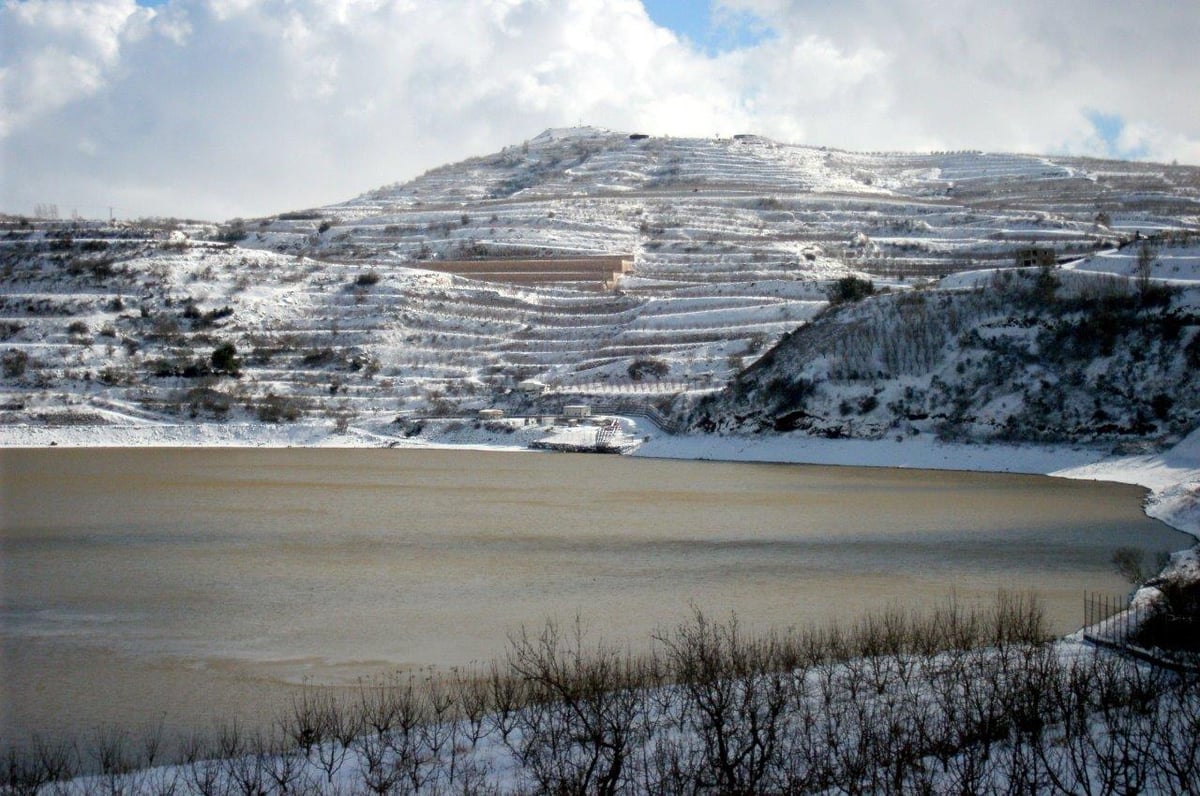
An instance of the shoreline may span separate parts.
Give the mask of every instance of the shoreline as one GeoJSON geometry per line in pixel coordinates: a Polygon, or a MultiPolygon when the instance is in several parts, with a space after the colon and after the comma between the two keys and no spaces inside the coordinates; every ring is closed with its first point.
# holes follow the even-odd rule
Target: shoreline
{"type": "MultiPolygon", "coordinates": [[[[1200,428],[1168,450],[1149,454],[1119,455],[1098,446],[1067,444],[951,443],[924,436],[895,439],[832,439],[786,434],[756,436],[666,435],[641,420],[623,419],[633,434],[646,440],[632,455],[647,458],[876,467],[1028,474],[1129,483],[1159,491],[1171,484],[1195,481],[1200,488],[1200,428]]],[[[394,434],[385,428],[361,426],[339,433],[328,423],[296,423],[284,425],[229,423],[140,423],[76,426],[0,425],[0,448],[92,447],[105,448],[143,447],[260,448],[375,448],[527,451],[527,435],[468,430],[452,433],[436,430],[411,437],[394,434]]]]}
{"type": "MultiPolygon", "coordinates": [[[[1169,449],[1153,454],[1121,455],[1083,445],[944,443],[926,436],[876,440],[819,438],[784,434],[767,436],[665,435],[642,421],[624,418],[631,433],[646,440],[632,455],[641,458],[709,461],[867,467],[1040,475],[1078,480],[1106,481],[1141,486],[1150,491],[1144,504],[1146,514],[1192,537],[1200,546],[1200,428],[1169,449]]],[[[139,423],[96,426],[47,426],[23,425],[0,427],[0,449],[87,448],[376,448],[549,453],[528,450],[529,434],[460,429],[452,433],[436,430],[409,438],[389,433],[387,428],[354,427],[339,434],[326,422],[274,426],[258,423],[212,423],[178,424],[139,423]]],[[[1199,563],[1200,551],[1192,550],[1199,563]]]]}
{"type": "MultiPolygon", "coordinates": [[[[1043,475],[1050,477],[1135,484],[1149,490],[1140,507],[1147,515],[1191,536],[1192,545],[1173,554],[1169,570],[1200,578],[1200,545],[1195,541],[1200,529],[1200,430],[1192,434],[1170,450],[1151,455],[1115,456],[1084,446],[989,445],[945,444],[923,437],[874,441],[775,436],[765,438],[655,435],[645,426],[637,430],[652,434],[637,453],[638,458],[930,470],[1043,475]]],[[[59,428],[31,427],[0,429],[0,452],[45,449],[54,440],[59,448],[201,448],[206,449],[301,448],[439,450],[486,452],[526,452],[510,434],[494,434],[492,438],[466,430],[453,444],[436,431],[425,437],[407,440],[361,428],[342,435],[321,424],[264,427],[256,424],[203,426],[124,426],[59,428]]],[[[171,672],[151,666],[157,688],[168,688],[171,672]]],[[[282,694],[296,683],[274,682],[270,692],[282,694]]],[[[240,694],[256,694],[245,681],[235,682],[240,694]]],[[[1079,639],[1078,631],[1061,637],[1070,641],[1079,639]]],[[[530,455],[561,455],[529,450],[530,455]]],[[[1152,597],[1148,588],[1138,599],[1152,597]]]]}
{"type": "Polygon", "coordinates": [[[722,442],[715,447],[710,440],[696,436],[674,438],[647,443],[637,455],[664,458],[891,468],[1041,475],[1058,478],[1111,482],[1141,486],[1149,491],[1144,507],[1148,515],[1190,536],[1200,544],[1200,430],[1195,431],[1169,450],[1151,454],[1118,455],[1083,446],[944,443],[926,439],[888,440],[830,440],[810,437],[716,438],[722,442]]]}

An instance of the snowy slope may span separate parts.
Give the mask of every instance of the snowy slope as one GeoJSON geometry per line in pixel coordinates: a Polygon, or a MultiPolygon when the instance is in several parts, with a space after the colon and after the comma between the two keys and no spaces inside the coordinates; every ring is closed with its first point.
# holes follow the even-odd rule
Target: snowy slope
{"type": "MultiPolygon", "coordinates": [[[[1097,255],[1073,267],[1121,274],[1131,267],[1134,249],[1112,247],[1139,234],[1200,229],[1200,169],[986,153],[853,153],[784,144],[751,135],[720,139],[639,138],[594,128],[554,129],[495,154],[441,167],[407,183],[385,186],[339,204],[221,225],[37,223],[0,219],[0,354],[0,422],[102,423],[111,411],[166,421],[283,421],[301,417],[341,424],[389,420],[401,413],[469,413],[483,407],[544,408],[570,400],[669,401],[672,395],[710,393],[822,310],[830,280],[856,273],[899,291],[954,272],[1010,266],[1019,250],[1042,248],[1061,260],[1097,255]],[[570,274],[490,283],[438,271],[449,259],[618,254],[633,264],[612,292],[570,274]],[[549,384],[549,397],[533,402],[511,389],[530,376],[549,384]],[[223,344],[236,347],[238,374],[213,369],[211,356],[223,344]],[[661,376],[634,380],[629,368],[649,362],[661,376]]],[[[1194,249],[1163,247],[1154,277],[1187,279],[1196,272],[1194,249]]]]}
{"type": "Polygon", "coordinates": [[[820,436],[876,439],[931,434],[945,440],[1169,444],[1200,426],[1200,284],[1189,253],[1195,249],[1181,246],[1162,264],[1156,262],[1144,281],[1127,273],[1129,256],[1106,256],[1085,260],[1070,268],[1016,269],[962,273],[943,280],[939,289],[882,294],[834,308],[789,337],[721,393],[709,395],[689,412],[694,429],[726,432],[799,431],[820,436]]]}

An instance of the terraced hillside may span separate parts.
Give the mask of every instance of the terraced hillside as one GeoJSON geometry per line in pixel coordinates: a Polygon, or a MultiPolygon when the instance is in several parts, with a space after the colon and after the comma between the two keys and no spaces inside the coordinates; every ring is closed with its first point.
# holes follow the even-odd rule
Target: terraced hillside
{"type": "Polygon", "coordinates": [[[639,138],[582,128],[547,132],[520,147],[439,169],[408,183],[378,189],[346,203],[260,222],[244,244],[276,250],[374,261],[501,256],[625,253],[635,256],[635,277],[659,287],[701,285],[757,277],[808,277],[849,265],[875,273],[902,275],[942,273],[1006,261],[1018,247],[1051,247],[1058,256],[1087,253],[1139,232],[1196,224],[1200,216],[1200,172],[1197,168],[982,153],[910,154],[858,154],[780,144],[750,135],[721,140],[639,138]]]}
{"type": "Polygon", "coordinates": [[[0,350],[4,356],[2,421],[101,422],[107,419],[247,418],[277,421],[316,415],[343,425],[391,418],[400,413],[465,412],[492,405],[529,409],[586,395],[599,402],[627,396],[650,399],[715,389],[825,307],[831,281],[854,273],[900,291],[942,274],[1011,264],[1022,251],[1068,260],[1113,248],[1143,233],[1200,229],[1200,168],[979,153],[859,154],[780,144],[750,135],[718,140],[652,138],[581,128],[551,131],[501,152],[434,170],[406,184],[386,186],[340,204],[221,225],[64,223],[5,219],[0,231],[0,350]],[[631,269],[606,290],[565,263],[594,256],[631,260],[631,269]],[[538,402],[513,389],[527,377],[547,383],[550,395],[538,402]],[[520,261],[527,277],[504,279],[504,264],[520,261]]]}

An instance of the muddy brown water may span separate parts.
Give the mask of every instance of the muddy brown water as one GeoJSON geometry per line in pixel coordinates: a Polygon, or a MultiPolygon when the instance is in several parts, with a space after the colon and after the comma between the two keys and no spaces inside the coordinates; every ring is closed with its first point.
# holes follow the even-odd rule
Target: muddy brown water
{"type": "Polygon", "coordinates": [[[415,450],[211,449],[0,450],[0,741],[113,725],[135,729],[160,723],[170,732],[201,730],[234,716],[261,725],[279,712],[300,683],[343,684],[395,670],[460,665],[501,654],[510,633],[579,617],[593,637],[642,644],[653,630],[682,621],[696,608],[758,628],[804,626],[892,605],[919,607],[948,599],[990,601],[999,588],[1036,592],[1045,603],[1054,630],[1065,633],[1079,626],[1085,589],[1120,594],[1128,589],[1109,569],[1111,551],[1122,544],[1167,551],[1188,546],[1190,538],[1142,515],[1140,488],[1039,477],[902,470],[650,460],[580,455],[415,450]]]}

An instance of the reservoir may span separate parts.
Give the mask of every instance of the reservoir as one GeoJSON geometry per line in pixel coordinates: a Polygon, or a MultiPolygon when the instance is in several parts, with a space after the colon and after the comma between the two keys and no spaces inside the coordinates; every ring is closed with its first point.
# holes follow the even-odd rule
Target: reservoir
{"type": "Polygon", "coordinates": [[[1171,551],[1191,545],[1190,538],[1142,515],[1140,488],[1042,477],[879,469],[654,460],[609,456],[432,450],[250,449],[0,450],[0,741],[117,724],[132,730],[159,724],[170,733],[209,729],[222,719],[268,724],[301,684],[344,685],[390,672],[459,666],[501,655],[510,634],[578,617],[591,638],[638,644],[698,609],[721,619],[735,613],[746,628],[803,626],[895,606],[917,608],[948,600],[989,603],[999,588],[1039,594],[1056,633],[1079,627],[1085,590],[1121,595],[1130,588],[1113,573],[1108,559],[1119,545],[1171,551]]]}

